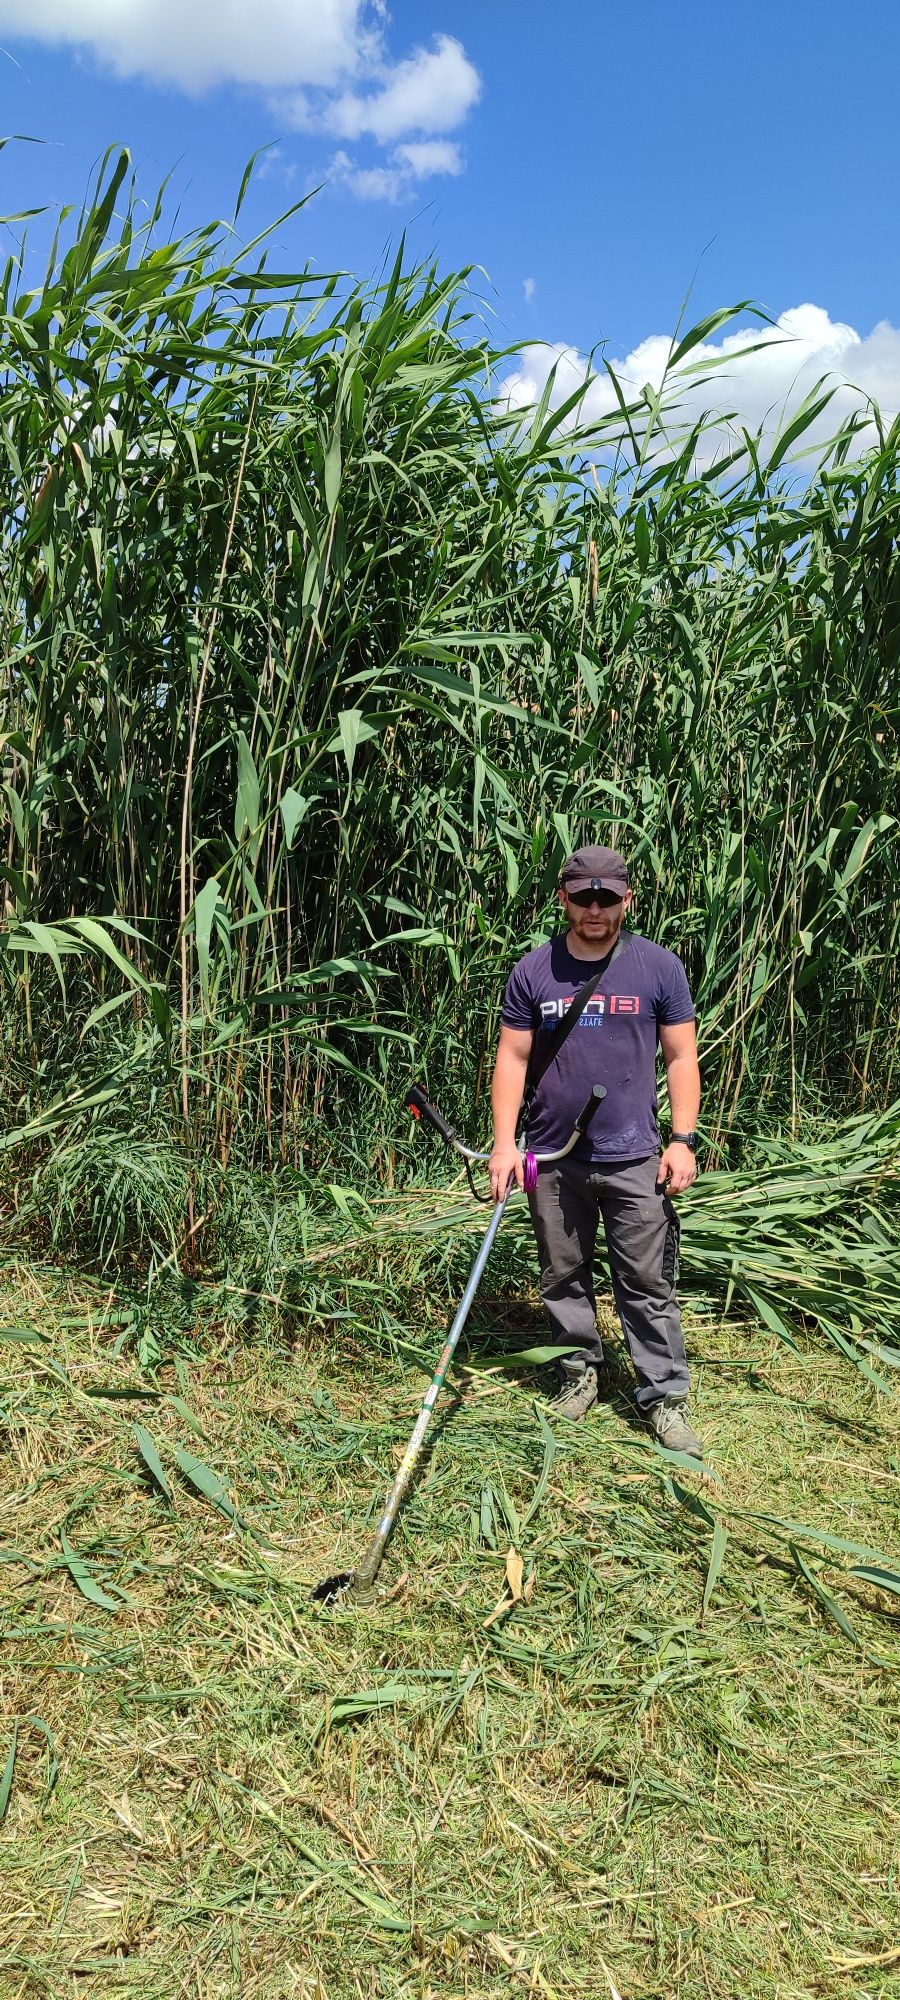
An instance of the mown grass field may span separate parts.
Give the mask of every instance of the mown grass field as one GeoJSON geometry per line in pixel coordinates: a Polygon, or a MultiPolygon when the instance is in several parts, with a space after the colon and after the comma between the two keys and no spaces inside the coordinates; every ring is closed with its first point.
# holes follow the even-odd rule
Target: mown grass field
{"type": "Polygon", "coordinates": [[[541,1337],[534,1298],[485,1289],[467,1355],[382,1574],[388,1597],[375,1611],[313,1609],[309,1586],[359,1556],[397,1450],[406,1441],[443,1322],[445,1301],[404,1286],[387,1262],[381,1276],[409,1344],[371,1339],[352,1317],[279,1335],[273,1320],[239,1326],[222,1301],[188,1296],[181,1338],[149,1375],[136,1359],[129,1300],[82,1277],[8,1262],[2,1274],[0,1369],[7,1429],[0,1464],[3,1618],[0,1664],[0,1779],[7,1798],[0,1834],[0,1992],[5,2000],[133,1995],[145,2000],[457,2000],[519,1995],[695,2000],[884,2000],[900,1991],[898,1834],[900,1599],[848,1571],[866,1558],[815,1540],[822,1533],[888,1557],[900,1538],[900,1446],[895,1403],[874,1393],[832,1350],[795,1356],[765,1333],[689,1312],[698,1417],[717,1485],[669,1463],[632,1419],[620,1363],[595,1421],[548,1435],[540,1373],[484,1371],[487,1335],[518,1349],[541,1337]],[[155,1440],[173,1504],[152,1480],[134,1424],[155,1440]],[[509,1606],[508,1547],[522,1555],[525,1602],[509,1606]],[[221,1479],[218,1507],[198,1485],[197,1459],[221,1479]]]}

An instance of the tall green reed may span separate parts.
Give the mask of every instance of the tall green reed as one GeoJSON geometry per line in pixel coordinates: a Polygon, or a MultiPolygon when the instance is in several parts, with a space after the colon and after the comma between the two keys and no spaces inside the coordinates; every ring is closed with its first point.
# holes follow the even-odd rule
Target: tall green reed
{"type": "Polygon", "coordinates": [[[144,212],[123,154],[105,162],[83,215],[65,225],[37,289],[10,262],[0,295],[4,900],[0,973],[9,1124],[37,1136],[81,1115],[176,1133],[189,1156],[264,1165],[325,1160],[338,1144],[375,1151],[390,1171],[396,1123],[387,1101],[397,1074],[416,1063],[458,1116],[482,1105],[503,980],[513,956],[547,932],[561,855],[583,836],[621,841],[635,860],[639,925],[685,955],[701,1010],[710,1138],[722,1160],[744,1132],[881,1106],[897,1094],[897,939],[900,908],[897,759],[897,425],[863,450],[851,424],[796,474],[819,396],[769,449],[745,435],[726,459],[679,415],[679,384],[708,322],[684,336],[659,393],[620,394],[614,415],[587,427],[578,397],[521,415],[503,405],[504,357],[487,343],[466,274],[397,263],[372,285],[269,269],[264,242],[236,250],[235,220],[170,240],[163,196],[144,212]]]}

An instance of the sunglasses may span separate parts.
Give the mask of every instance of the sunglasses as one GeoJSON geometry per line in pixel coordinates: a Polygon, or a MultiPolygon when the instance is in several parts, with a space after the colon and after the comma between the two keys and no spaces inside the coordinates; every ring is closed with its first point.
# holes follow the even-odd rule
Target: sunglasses
{"type": "Polygon", "coordinates": [[[591,889],[579,891],[567,891],[567,898],[569,902],[581,908],[588,908],[595,904],[602,908],[611,908],[622,901],[624,897],[609,891],[597,892],[591,889]]]}

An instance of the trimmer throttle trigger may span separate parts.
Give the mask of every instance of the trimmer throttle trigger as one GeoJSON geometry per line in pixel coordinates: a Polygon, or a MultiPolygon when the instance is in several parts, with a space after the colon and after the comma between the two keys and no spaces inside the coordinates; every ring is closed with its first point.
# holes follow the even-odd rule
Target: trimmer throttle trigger
{"type": "Polygon", "coordinates": [[[409,1087],[404,1100],[406,1106],[412,1111],[413,1115],[430,1123],[447,1142],[454,1143],[455,1135],[448,1123],[432,1104],[420,1086],[414,1083],[409,1087]]]}

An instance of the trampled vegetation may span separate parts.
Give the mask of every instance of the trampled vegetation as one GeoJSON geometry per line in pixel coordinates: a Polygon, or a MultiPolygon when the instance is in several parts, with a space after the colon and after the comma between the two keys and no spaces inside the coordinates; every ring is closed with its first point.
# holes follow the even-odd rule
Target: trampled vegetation
{"type": "Polygon", "coordinates": [[[0,1343],[0,1387],[9,1433],[0,1497],[5,1613],[0,1759],[11,1781],[0,1841],[0,1987],[6,1999],[263,2000],[581,2000],[617,1990],[624,2000],[888,2000],[897,1993],[898,1564],[900,1465],[893,1409],[827,1348],[803,1359],[767,1333],[688,1314],[698,1420],[718,1476],[712,1489],[663,1459],[633,1415],[624,1365],[594,1421],[575,1431],[546,1423],[547,1373],[497,1359],[544,1337],[522,1273],[491,1272],[427,1468],[398,1525],[378,1609],[314,1612],[310,1585],[361,1555],[387,1475],[405,1445],[455,1283],[394,1244],[375,1269],[370,1254],[349,1261],[350,1305],[282,1321],[278,1337],[260,1330],[259,1305],[231,1294],[154,1303],[153,1325],[168,1327],[167,1368],[137,1367],[141,1302],[45,1269],[3,1273],[0,1316],[20,1337],[0,1343]]]}
{"type": "MultiPolygon", "coordinates": [[[[898,428],[871,411],[822,440],[827,385],[768,444],[716,419],[687,425],[682,388],[708,376],[710,412],[728,396],[699,350],[732,313],[683,333],[660,391],[619,384],[616,415],[588,429],[577,401],[516,414],[470,277],[397,263],[370,285],[276,269],[228,223],[172,241],[163,200],[142,209],[124,158],[107,162],[86,211],[64,219],[43,284],[7,266],[0,319],[4,881],[0,958],[3,1114],[0,1195],[8,1254],[4,1370],[7,1637],[21,1650],[0,1764],[0,1839],[16,1839],[18,1913],[4,1970],[14,1993],[307,1996],[644,1995],[887,1995],[895,1978],[891,1660],[896,1661],[896,1384],[900,1362],[900,901],[898,428]],[[616,840],[635,860],[639,927],[684,954],[701,1011],[707,1170],[684,1206],[684,1279],[718,1490],[701,1494],[634,1429],[620,1393],[587,1440],[551,1443],[527,1360],[468,1377],[405,1523],[414,1582],[379,1613],[312,1622],[308,1586],[361,1543],[482,1218],[409,1139],[397,1085],[415,1071],[469,1134],[483,1133],[492,1043],[509,963],[550,928],[560,857],[584,836],[616,840]],[[504,1584],[507,1545],[536,1573],[528,1601],[504,1584]],[[79,1859],[99,1817],[105,1865],[79,1859]],[[478,1854],[488,1875],[480,1901],[466,1872],[478,1854]]],[[[512,1212],[468,1366],[534,1345],[524,1220],[512,1212]]]]}

